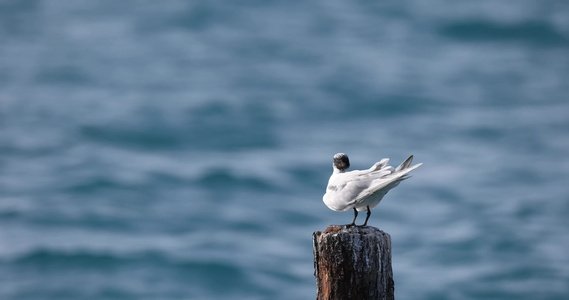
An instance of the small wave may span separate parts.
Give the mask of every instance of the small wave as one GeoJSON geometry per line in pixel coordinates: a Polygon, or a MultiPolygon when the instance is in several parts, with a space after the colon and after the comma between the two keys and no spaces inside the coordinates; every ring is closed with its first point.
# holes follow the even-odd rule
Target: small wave
{"type": "Polygon", "coordinates": [[[12,209],[1,209],[0,212],[0,220],[13,220],[18,218],[22,216],[22,212],[18,210],[12,209]]]}
{"type": "Polygon", "coordinates": [[[136,269],[146,273],[159,273],[183,281],[192,282],[209,290],[218,288],[220,284],[224,287],[224,291],[237,290],[245,286],[251,286],[255,284],[249,280],[241,267],[234,263],[225,261],[211,260],[176,259],[161,253],[153,252],[147,252],[128,255],[121,255],[107,252],[83,251],[70,251],[46,249],[38,249],[9,261],[8,264],[18,270],[32,269],[60,273],[65,270],[81,270],[81,272],[121,272],[136,269]]]}
{"type": "Polygon", "coordinates": [[[85,125],[80,130],[83,136],[94,141],[110,144],[125,146],[149,148],[167,148],[179,146],[183,143],[180,136],[174,132],[166,129],[162,130],[142,127],[140,128],[127,128],[119,126],[114,127],[90,125],[85,125]]]}
{"type": "Polygon", "coordinates": [[[116,181],[109,178],[104,178],[94,178],[73,183],[68,185],[65,189],[70,192],[78,193],[83,194],[91,193],[95,191],[110,189],[119,189],[127,187],[116,181]]]}
{"type": "Polygon", "coordinates": [[[256,177],[246,176],[239,176],[227,169],[220,168],[211,170],[201,176],[195,181],[199,186],[211,189],[217,189],[221,188],[226,189],[242,189],[265,190],[274,190],[276,187],[272,185],[269,181],[256,177]]]}
{"type": "Polygon", "coordinates": [[[469,21],[454,22],[440,28],[440,33],[444,36],[458,40],[469,41],[487,41],[491,42],[498,41],[505,41],[503,42],[515,41],[524,42],[536,45],[565,45],[569,44],[568,39],[551,25],[547,23],[537,21],[516,23],[510,24],[493,22],[486,20],[467,20],[469,21]]]}
{"type": "Polygon", "coordinates": [[[35,79],[38,83],[53,85],[53,84],[72,85],[85,85],[93,82],[93,79],[83,70],[76,67],[70,66],[60,66],[56,67],[53,67],[41,69],[35,79]]]}
{"type": "Polygon", "coordinates": [[[83,250],[43,249],[36,249],[11,259],[3,259],[3,262],[17,265],[23,267],[65,268],[100,269],[115,268],[134,265],[143,265],[147,267],[155,267],[169,269],[184,273],[192,273],[210,275],[221,273],[231,276],[240,273],[239,268],[228,262],[214,261],[199,261],[173,258],[164,253],[153,251],[125,254],[121,254],[103,251],[83,250]]]}
{"type": "Polygon", "coordinates": [[[173,114],[154,112],[146,113],[144,112],[127,123],[118,122],[110,124],[92,124],[82,125],[79,130],[82,136],[94,142],[128,148],[147,149],[159,149],[221,150],[228,151],[255,148],[272,148],[278,144],[273,133],[274,125],[273,117],[266,117],[262,108],[248,107],[241,109],[232,109],[222,105],[210,105],[195,109],[173,114]]]}
{"type": "MultiPolygon", "coordinates": [[[[380,116],[385,118],[398,117],[411,114],[423,113],[434,108],[433,104],[437,104],[435,100],[406,95],[393,94],[389,95],[378,93],[367,86],[362,84],[351,84],[345,83],[343,77],[337,78],[331,78],[323,85],[323,89],[328,93],[331,99],[352,99],[348,102],[344,101],[339,101],[335,104],[319,108],[319,109],[327,113],[324,114],[320,113],[318,117],[336,119],[340,117],[343,119],[360,119],[363,117],[376,117],[380,116]]],[[[309,111],[306,113],[313,113],[309,111]]]]}
{"type": "Polygon", "coordinates": [[[53,250],[49,249],[37,249],[13,260],[12,263],[22,267],[30,267],[48,269],[76,268],[85,269],[105,269],[119,267],[128,264],[147,261],[156,261],[161,259],[159,255],[155,253],[147,253],[137,254],[130,256],[122,256],[108,252],[78,251],[53,250]]]}
{"type": "Polygon", "coordinates": [[[176,265],[176,271],[175,276],[180,280],[191,282],[206,290],[216,290],[218,293],[230,295],[235,291],[246,290],[253,290],[259,288],[256,283],[251,281],[241,267],[233,263],[222,261],[186,261],[176,265]]]}
{"type": "Polygon", "coordinates": [[[234,15],[217,7],[213,4],[208,2],[204,2],[184,8],[173,10],[167,6],[162,5],[155,7],[141,18],[137,19],[136,28],[139,34],[146,35],[161,31],[167,31],[176,28],[191,31],[205,31],[213,25],[226,22],[234,17],[234,15]]]}
{"type": "MultiPolygon", "coordinates": [[[[230,295],[235,292],[245,289],[258,290],[260,287],[249,276],[242,266],[237,263],[223,260],[211,260],[181,259],[172,257],[164,253],[154,252],[147,252],[131,254],[121,254],[83,250],[72,251],[48,249],[38,249],[8,261],[4,259],[0,260],[0,266],[16,273],[17,278],[31,274],[60,276],[78,274],[88,275],[101,274],[108,279],[99,279],[93,283],[92,290],[98,295],[104,298],[129,298],[135,295],[124,281],[111,285],[104,284],[113,282],[115,278],[124,278],[129,275],[135,284],[147,282],[148,278],[165,278],[177,286],[189,286],[193,292],[208,291],[216,291],[221,295],[230,295]]],[[[65,292],[82,295],[81,289],[75,286],[65,286],[65,292]]],[[[139,286],[138,291],[147,289],[145,287],[139,286]]],[[[33,275],[35,281],[39,276],[33,275]]],[[[49,294],[49,290],[44,292],[49,294]]]]}

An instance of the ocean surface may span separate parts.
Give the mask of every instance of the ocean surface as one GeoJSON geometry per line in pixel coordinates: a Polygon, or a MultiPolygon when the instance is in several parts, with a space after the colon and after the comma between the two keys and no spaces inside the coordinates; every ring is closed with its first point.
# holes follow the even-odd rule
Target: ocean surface
{"type": "Polygon", "coordinates": [[[390,192],[373,212],[369,224],[391,234],[396,299],[569,299],[569,2],[564,0],[398,1],[181,1],[94,1],[0,0],[0,299],[315,299],[317,290],[313,272],[312,233],[329,225],[350,223],[353,213],[331,211],[321,202],[335,152],[348,153],[353,169],[364,169],[387,156],[395,166],[412,154],[423,164],[409,179],[390,192]]]}

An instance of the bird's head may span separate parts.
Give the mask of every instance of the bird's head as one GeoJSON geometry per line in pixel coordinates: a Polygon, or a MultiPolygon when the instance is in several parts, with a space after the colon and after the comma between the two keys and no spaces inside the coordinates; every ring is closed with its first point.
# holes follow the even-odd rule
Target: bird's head
{"type": "Polygon", "coordinates": [[[338,153],[334,155],[333,164],[334,169],[336,169],[341,172],[343,172],[350,167],[350,164],[349,159],[347,155],[343,153],[338,153]]]}

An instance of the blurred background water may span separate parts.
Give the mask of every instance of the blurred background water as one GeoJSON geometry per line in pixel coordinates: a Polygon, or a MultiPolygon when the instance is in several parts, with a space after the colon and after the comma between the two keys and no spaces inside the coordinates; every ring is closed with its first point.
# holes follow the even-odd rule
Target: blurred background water
{"type": "Polygon", "coordinates": [[[233,1],[92,1],[0,0],[0,299],[312,299],[316,296],[311,234],[331,224],[349,224],[353,214],[330,211],[322,202],[334,152],[348,152],[354,169],[364,169],[385,156],[396,165],[413,153],[416,161],[425,163],[411,178],[389,193],[373,213],[369,223],[391,234],[396,299],[567,299],[569,295],[569,97],[569,2],[561,0],[473,1],[233,1]]]}

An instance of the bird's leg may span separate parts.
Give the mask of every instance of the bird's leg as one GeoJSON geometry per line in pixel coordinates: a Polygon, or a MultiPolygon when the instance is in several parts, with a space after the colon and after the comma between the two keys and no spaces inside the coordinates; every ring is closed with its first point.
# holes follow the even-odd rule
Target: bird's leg
{"type": "Polygon", "coordinates": [[[358,215],[358,210],[357,212],[356,208],[353,208],[354,212],[354,218],[351,224],[348,225],[353,226],[355,226],[355,222],[358,215]]]}
{"type": "Polygon", "coordinates": [[[367,222],[371,214],[371,212],[369,206],[367,206],[367,214],[364,224],[361,226],[367,226],[367,222]]]}

